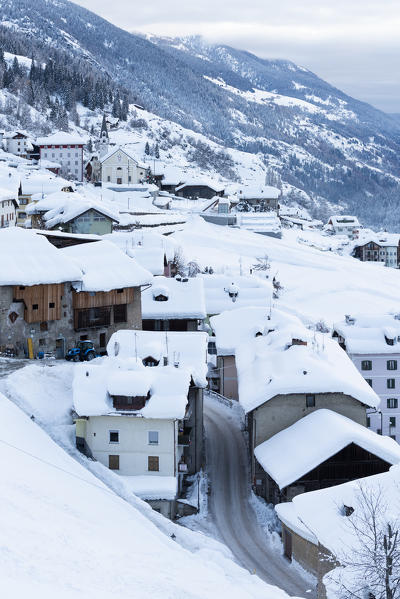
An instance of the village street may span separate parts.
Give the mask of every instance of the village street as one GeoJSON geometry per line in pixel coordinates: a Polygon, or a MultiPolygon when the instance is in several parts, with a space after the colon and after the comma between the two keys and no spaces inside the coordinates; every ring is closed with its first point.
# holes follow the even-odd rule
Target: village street
{"type": "Polygon", "coordinates": [[[315,591],[310,585],[269,542],[258,521],[249,499],[250,487],[249,489],[248,456],[244,438],[237,420],[229,409],[206,396],[204,404],[206,439],[206,454],[208,475],[211,483],[210,512],[221,539],[229,547],[239,564],[256,574],[266,582],[280,587],[292,596],[315,597],[315,591]]]}

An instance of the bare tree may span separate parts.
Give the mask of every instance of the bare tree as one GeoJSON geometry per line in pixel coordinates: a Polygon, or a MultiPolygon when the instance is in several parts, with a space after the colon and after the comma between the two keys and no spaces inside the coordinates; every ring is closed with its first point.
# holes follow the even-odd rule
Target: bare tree
{"type": "Polygon", "coordinates": [[[400,599],[400,531],[398,518],[392,516],[399,513],[399,505],[390,505],[390,510],[381,487],[371,489],[361,483],[357,491],[355,506],[344,506],[343,508],[353,540],[351,547],[346,549],[343,555],[339,555],[335,557],[343,568],[339,577],[340,597],[344,599],[400,599]]]}
{"type": "Polygon", "coordinates": [[[256,257],[257,262],[256,263],[252,265],[252,269],[258,271],[266,271],[270,269],[269,259],[267,254],[263,255],[265,256],[260,257],[256,257]]]}
{"type": "Polygon", "coordinates": [[[180,247],[175,250],[173,259],[171,263],[171,274],[174,276],[178,274],[179,275],[185,275],[186,273],[186,266],[182,250],[180,247]]]}

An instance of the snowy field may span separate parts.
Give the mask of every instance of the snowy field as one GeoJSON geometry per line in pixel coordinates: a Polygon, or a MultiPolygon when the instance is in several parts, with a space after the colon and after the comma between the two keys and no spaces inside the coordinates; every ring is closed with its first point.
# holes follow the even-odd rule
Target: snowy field
{"type": "MultiPolygon", "coordinates": [[[[328,326],[343,318],[344,314],[359,312],[361,307],[364,313],[396,312],[399,308],[398,299],[400,288],[399,270],[384,268],[381,264],[363,263],[349,256],[342,256],[330,251],[322,251],[299,242],[297,238],[305,236],[302,230],[285,229],[281,240],[237,229],[217,226],[205,222],[200,218],[194,217],[185,226],[183,230],[172,235],[172,239],[182,247],[186,260],[196,260],[202,266],[212,266],[215,272],[235,275],[248,274],[257,257],[268,255],[272,267],[268,272],[271,279],[274,275],[284,288],[275,305],[284,307],[310,322],[316,322],[323,319],[328,326]]],[[[316,233],[321,240],[330,239],[316,233]]]]}

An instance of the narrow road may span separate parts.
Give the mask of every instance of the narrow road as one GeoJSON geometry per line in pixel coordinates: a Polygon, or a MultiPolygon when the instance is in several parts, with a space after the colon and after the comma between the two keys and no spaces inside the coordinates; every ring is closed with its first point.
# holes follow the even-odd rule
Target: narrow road
{"type": "Polygon", "coordinates": [[[290,595],[300,597],[315,597],[314,590],[276,549],[270,546],[249,501],[250,489],[247,450],[243,435],[236,420],[227,408],[218,404],[206,396],[204,405],[206,438],[206,454],[208,475],[211,483],[210,512],[221,538],[231,551],[240,565],[255,573],[266,582],[280,587],[290,595]]]}

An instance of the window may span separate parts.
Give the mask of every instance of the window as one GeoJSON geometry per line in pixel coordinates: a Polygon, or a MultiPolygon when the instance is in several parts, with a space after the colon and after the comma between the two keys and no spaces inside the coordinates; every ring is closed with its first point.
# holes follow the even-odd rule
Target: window
{"type": "Polygon", "coordinates": [[[376,431],[378,435],[382,435],[382,431],[379,427],[379,429],[376,430],[378,431],[376,431]]]}
{"type": "Polygon", "coordinates": [[[397,370],[397,360],[388,360],[387,363],[387,370],[397,370]]]}
{"type": "Polygon", "coordinates": [[[398,399],[396,398],[391,398],[387,399],[387,408],[398,408],[398,399]]]}
{"type": "Polygon", "coordinates": [[[159,457],[157,456],[148,456],[148,471],[159,471],[159,457]]]}
{"type": "Polygon", "coordinates": [[[371,388],[373,385],[372,379],[365,379],[366,381],[370,386],[371,388]]]}
{"type": "Polygon", "coordinates": [[[109,443],[119,443],[119,431],[111,430],[109,432],[109,443]]]}
{"type": "Polygon", "coordinates": [[[114,470],[119,470],[119,455],[109,455],[109,469],[114,470]]]}
{"type": "Polygon", "coordinates": [[[53,302],[49,302],[49,308],[54,308],[55,307],[55,303],[53,302]]]}
{"type": "Polygon", "coordinates": [[[315,407],[315,395],[307,395],[306,398],[306,407],[315,407]]]}
{"type": "Polygon", "coordinates": [[[371,420],[370,417],[367,417],[367,428],[370,428],[371,424],[371,420]]]}
{"type": "Polygon", "coordinates": [[[41,322],[40,325],[40,331],[44,332],[47,331],[48,331],[48,323],[46,322],[41,322]]]}
{"type": "Polygon", "coordinates": [[[123,304],[119,305],[115,305],[113,308],[114,319],[114,323],[122,323],[127,322],[127,304],[123,304]]]}
{"type": "Polygon", "coordinates": [[[38,304],[33,304],[32,306],[32,310],[38,310],[38,304]]]}
{"type": "Polygon", "coordinates": [[[390,389],[394,389],[395,387],[395,379],[387,379],[387,388],[390,389]]]}
{"type": "Polygon", "coordinates": [[[389,420],[389,426],[391,427],[395,427],[396,425],[396,417],[390,417],[389,420]]]}
{"type": "Polygon", "coordinates": [[[158,445],[159,441],[159,435],[158,431],[148,431],[148,444],[153,445],[158,445]]]}
{"type": "Polygon", "coordinates": [[[39,346],[44,346],[45,344],[45,339],[41,338],[40,340],[39,338],[39,346]]]}
{"type": "Polygon", "coordinates": [[[372,361],[368,360],[363,360],[361,363],[361,369],[364,370],[372,370],[372,361]]]}

